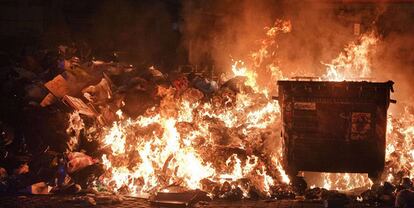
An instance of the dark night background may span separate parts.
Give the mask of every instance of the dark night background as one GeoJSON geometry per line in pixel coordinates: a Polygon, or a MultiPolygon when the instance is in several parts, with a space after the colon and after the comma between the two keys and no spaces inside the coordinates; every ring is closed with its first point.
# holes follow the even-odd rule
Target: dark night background
{"type": "Polygon", "coordinates": [[[1,10],[0,25],[1,51],[15,56],[41,48],[49,48],[64,45],[74,44],[79,45],[86,44],[93,49],[94,56],[104,57],[114,51],[120,50],[135,54],[133,58],[136,63],[150,63],[171,64],[173,60],[171,54],[175,54],[178,47],[180,35],[176,26],[180,18],[180,2],[175,0],[155,1],[148,0],[132,1],[125,1],[91,0],[87,1],[49,0],[0,0],[0,6],[1,10]]]}

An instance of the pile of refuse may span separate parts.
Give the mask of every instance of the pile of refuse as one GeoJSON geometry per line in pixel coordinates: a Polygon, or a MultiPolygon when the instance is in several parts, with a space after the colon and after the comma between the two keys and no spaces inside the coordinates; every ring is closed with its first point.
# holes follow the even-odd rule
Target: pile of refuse
{"type": "MultiPolygon", "coordinates": [[[[162,98],[158,95],[159,87],[173,88],[178,92],[186,91],[189,96],[208,97],[216,93],[224,99],[215,101],[225,104],[229,104],[230,91],[249,90],[244,84],[245,78],[237,77],[220,84],[221,92],[217,82],[207,78],[201,74],[188,71],[176,71],[164,73],[154,67],[138,68],[128,64],[118,62],[114,56],[112,60],[100,61],[84,56],[74,47],[61,46],[56,50],[41,50],[30,53],[16,60],[10,60],[3,68],[6,73],[3,77],[1,89],[6,98],[1,110],[4,119],[0,120],[1,135],[0,154],[0,194],[73,194],[94,192],[113,191],[98,180],[105,172],[101,159],[103,154],[109,154],[97,138],[103,126],[109,126],[119,118],[118,111],[122,110],[125,117],[135,118],[154,106],[159,105],[162,98]]],[[[234,190],[229,182],[222,184],[215,184],[220,190],[218,194],[219,198],[237,199],[243,197],[238,189],[234,190]]],[[[252,189],[251,193],[259,198],[265,197],[261,191],[252,189]]],[[[222,149],[223,154],[230,156],[232,152],[240,149],[222,149]]],[[[221,130],[217,128],[217,134],[222,134],[221,130]]]]}
{"type": "Polygon", "coordinates": [[[78,97],[83,93],[87,93],[94,90],[93,86],[87,87],[101,77],[95,75],[103,73],[95,69],[97,64],[87,58],[81,61],[77,56],[80,52],[74,47],[61,46],[57,49],[51,50],[38,50],[27,52],[21,57],[10,57],[4,54],[0,54],[2,59],[1,90],[4,99],[1,104],[1,113],[0,128],[1,132],[0,149],[0,194],[21,194],[76,193],[88,187],[88,185],[103,173],[103,168],[92,151],[96,150],[97,144],[81,140],[75,146],[71,138],[75,132],[69,132],[67,114],[72,111],[79,111],[88,116],[95,115],[95,110],[87,105],[78,97]]]}
{"type": "Polygon", "coordinates": [[[118,62],[116,55],[105,61],[97,61],[74,46],[60,46],[56,49],[48,50],[36,50],[27,52],[21,57],[10,57],[5,54],[0,54],[2,60],[1,71],[1,91],[4,99],[1,103],[1,113],[0,128],[1,132],[0,149],[0,194],[19,194],[78,193],[85,190],[106,191],[105,187],[96,184],[97,180],[104,172],[100,159],[105,150],[100,148],[100,143],[93,138],[102,126],[107,126],[118,118],[116,114],[120,108],[126,116],[133,118],[140,115],[160,101],[156,94],[157,86],[172,86],[179,89],[191,83],[205,93],[211,93],[217,89],[217,83],[194,73],[186,72],[174,72],[167,75],[152,67],[140,69],[128,64],[118,62]],[[84,125],[84,121],[88,127],[89,132],[80,131],[77,125],[84,125]]]}
{"type": "MultiPolygon", "coordinates": [[[[112,60],[97,61],[73,47],[61,46],[56,50],[47,50],[35,51],[16,60],[1,54],[1,91],[4,99],[1,103],[0,126],[1,133],[0,148],[0,194],[85,194],[79,200],[87,200],[89,205],[96,205],[95,198],[88,194],[104,193],[111,190],[98,179],[106,173],[101,160],[103,154],[111,154],[97,140],[102,127],[110,125],[119,118],[118,111],[122,110],[125,117],[134,118],[143,114],[150,108],[160,104],[162,98],[158,95],[159,87],[173,87],[177,92],[189,89],[192,97],[213,97],[220,94],[223,99],[216,101],[225,104],[231,103],[231,95],[230,91],[250,91],[244,84],[244,77],[236,77],[225,82],[211,80],[202,75],[189,71],[176,71],[164,73],[154,67],[137,68],[132,65],[118,62],[115,55],[112,60]]],[[[400,207],[414,205],[413,181],[406,177],[394,185],[387,182],[381,185],[375,185],[370,189],[360,194],[350,193],[346,194],[321,188],[309,188],[303,178],[297,177],[288,184],[278,183],[270,188],[269,195],[265,195],[253,186],[249,187],[249,198],[270,200],[293,199],[324,202],[331,207],[340,207],[352,202],[370,205],[394,205],[400,207]]],[[[239,200],[245,198],[245,193],[240,187],[245,183],[244,178],[234,182],[217,183],[204,178],[201,182],[204,191],[214,198],[230,200],[239,200]]],[[[257,152],[257,148],[245,150],[225,148],[221,150],[228,156],[238,151],[242,154],[257,152]]],[[[114,194],[110,200],[118,202],[123,200],[114,194]]],[[[276,169],[269,164],[263,164],[270,169],[276,169]]],[[[270,158],[260,157],[265,163],[270,158]]],[[[258,96],[256,100],[258,103],[262,97],[258,96]]],[[[213,159],[217,154],[211,154],[213,159]]]]}

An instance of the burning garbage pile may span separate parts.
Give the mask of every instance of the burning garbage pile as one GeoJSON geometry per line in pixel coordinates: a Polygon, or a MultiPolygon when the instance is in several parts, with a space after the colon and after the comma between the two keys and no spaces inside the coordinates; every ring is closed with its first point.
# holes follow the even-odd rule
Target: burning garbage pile
{"type": "MultiPolygon", "coordinates": [[[[277,65],[277,35],[289,32],[292,26],[289,21],[276,21],[275,25],[267,29],[265,37],[260,43],[257,51],[251,53],[249,62],[235,61],[232,66],[232,74],[226,79],[214,80],[193,72],[177,72],[163,73],[155,67],[138,68],[131,65],[114,61],[99,61],[86,57],[80,59],[70,50],[62,46],[54,59],[55,65],[46,73],[37,74],[21,68],[15,68],[15,72],[24,77],[12,77],[9,81],[31,80],[26,89],[27,107],[46,110],[67,116],[65,132],[59,132],[68,139],[64,142],[65,150],[59,153],[46,147],[27,157],[12,160],[18,165],[0,170],[1,176],[0,193],[30,193],[34,194],[96,192],[110,192],[149,198],[160,192],[164,193],[183,192],[198,189],[204,191],[211,198],[237,200],[245,198],[266,199],[294,199],[300,197],[309,200],[325,200],[329,203],[354,200],[370,203],[393,203],[396,196],[398,202],[411,197],[414,157],[412,148],[414,136],[414,112],[408,106],[404,115],[390,115],[388,121],[385,170],[382,185],[376,184],[362,195],[351,198],[340,192],[326,189],[339,189],[343,190],[372,185],[366,176],[355,174],[325,174],[324,188],[309,187],[301,177],[289,178],[282,167],[283,143],[280,137],[281,125],[281,114],[278,102],[270,97],[274,90],[270,86],[285,76],[277,65]]],[[[324,79],[335,81],[370,76],[370,70],[367,58],[371,47],[378,41],[373,34],[367,34],[348,46],[343,54],[329,64],[324,79]]],[[[8,148],[13,142],[13,132],[2,122],[2,160],[11,159],[8,148]]]]}
{"type": "Polygon", "coordinates": [[[264,95],[256,92],[250,87],[244,84],[245,78],[236,77],[227,81],[220,86],[211,81],[190,74],[189,76],[179,76],[169,85],[161,84],[156,86],[150,97],[154,102],[158,101],[159,105],[149,108],[141,115],[134,119],[124,113],[123,106],[117,112],[112,111],[112,117],[104,119],[113,125],[100,133],[103,153],[102,162],[107,171],[103,176],[105,184],[118,191],[143,196],[166,189],[171,185],[180,186],[191,189],[202,189],[212,193],[219,189],[218,196],[224,197],[229,191],[234,191],[245,197],[253,190],[263,197],[268,195],[275,178],[282,178],[278,170],[282,170],[277,160],[278,155],[272,155],[272,150],[266,147],[279,148],[273,139],[276,135],[279,110],[277,103],[264,95]],[[209,86],[205,88],[196,87],[199,81],[206,82],[201,86],[209,86]]]}
{"type": "MultiPolygon", "coordinates": [[[[145,196],[160,191],[168,191],[170,186],[180,186],[190,189],[201,189],[218,198],[242,198],[256,196],[263,198],[272,196],[272,187],[279,184],[289,182],[279,160],[281,152],[281,141],[276,138],[280,129],[280,112],[276,101],[272,100],[267,94],[261,92],[256,84],[256,74],[245,67],[242,62],[235,62],[232,69],[236,76],[219,84],[214,81],[191,73],[187,75],[181,74],[177,76],[169,75],[170,84],[167,84],[165,76],[160,75],[156,83],[148,83],[152,78],[145,80],[147,84],[142,85],[149,88],[151,99],[160,104],[149,108],[135,119],[124,115],[123,105],[116,112],[117,118],[111,120],[112,126],[102,131],[101,138],[103,148],[108,149],[109,153],[102,156],[104,166],[107,170],[103,176],[105,183],[115,190],[141,196],[145,196]]],[[[287,23],[279,22],[277,26],[283,26],[268,36],[273,36],[278,32],[285,32],[287,23]]],[[[124,103],[128,106],[128,99],[124,103]]]]}
{"type": "MultiPolygon", "coordinates": [[[[56,68],[63,71],[51,79],[39,79],[39,84],[33,87],[45,96],[32,102],[31,107],[57,110],[63,112],[74,112],[68,114],[66,134],[69,138],[65,143],[66,152],[56,152],[46,148],[38,152],[38,157],[31,155],[23,161],[21,166],[14,170],[15,174],[8,176],[4,173],[2,188],[3,193],[46,193],[77,193],[88,188],[113,191],[120,193],[147,197],[159,191],[166,191],[172,186],[180,186],[187,189],[201,189],[221,198],[269,197],[273,186],[288,180],[278,160],[280,154],[273,149],[281,149],[279,140],[274,140],[279,131],[278,126],[279,110],[277,102],[246,84],[250,78],[237,76],[219,84],[202,76],[192,73],[179,73],[164,74],[153,67],[140,71],[132,66],[114,62],[88,61],[67,54],[62,46],[56,68]]],[[[5,148],[10,142],[11,131],[4,130],[3,136],[5,148]]],[[[4,150],[4,158],[10,158],[9,151],[4,150]]],[[[238,69],[235,64],[234,69],[241,73],[246,69],[238,69]]]]}

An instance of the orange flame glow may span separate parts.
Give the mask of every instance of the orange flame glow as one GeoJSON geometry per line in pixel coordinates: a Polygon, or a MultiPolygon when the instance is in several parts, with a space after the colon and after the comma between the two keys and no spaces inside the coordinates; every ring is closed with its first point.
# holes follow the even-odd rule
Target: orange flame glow
{"type": "Polygon", "coordinates": [[[370,53],[374,52],[374,47],[378,41],[378,38],[373,33],[365,34],[360,37],[358,41],[352,42],[344,49],[344,52],[340,53],[338,57],[332,60],[330,64],[325,64],[327,67],[327,73],[322,77],[326,80],[333,81],[358,80],[370,78],[371,74],[371,70],[369,58],[370,53]]]}
{"type": "MultiPolygon", "coordinates": [[[[266,36],[261,42],[261,47],[249,55],[251,59],[246,61],[234,61],[231,68],[234,77],[241,76],[246,78],[244,84],[252,89],[235,93],[225,88],[220,90],[207,101],[203,100],[203,94],[195,89],[188,89],[183,92],[178,92],[173,88],[158,87],[158,95],[161,99],[159,106],[148,109],[146,113],[134,119],[123,117],[121,110],[117,114],[120,118],[107,128],[100,139],[103,146],[110,149],[110,154],[102,155],[102,160],[105,167],[104,182],[115,191],[128,190],[128,193],[145,197],[152,193],[162,190],[171,185],[178,185],[191,189],[203,189],[202,180],[206,179],[219,184],[229,181],[236,181],[248,177],[264,195],[269,195],[272,186],[278,183],[290,183],[289,179],[281,164],[283,154],[282,147],[271,152],[255,152],[251,150],[264,149],[265,134],[279,135],[277,131],[280,127],[280,109],[277,101],[270,99],[268,95],[274,82],[279,79],[285,79],[270,46],[277,44],[275,38],[281,33],[288,33],[291,29],[291,23],[287,21],[277,21],[273,27],[267,28],[266,36]],[[268,83],[259,81],[261,77],[265,77],[268,83]],[[229,150],[235,150],[243,154],[237,154],[229,150]],[[272,59],[264,65],[266,59],[272,59]]],[[[392,165],[388,164],[388,180],[393,180],[396,171],[406,171],[408,176],[413,177],[414,153],[413,149],[414,129],[414,114],[407,114],[399,119],[389,117],[386,160],[398,163],[392,165]],[[394,154],[401,150],[403,154],[394,154]]],[[[369,56],[378,39],[374,34],[362,35],[359,40],[348,45],[343,53],[326,65],[327,73],[322,77],[326,80],[338,81],[369,77],[371,73],[369,56]]],[[[322,175],[325,188],[346,190],[372,184],[366,175],[356,174],[338,174],[328,173],[322,175]]],[[[244,197],[248,196],[247,190],[241,187],[244,197]]],[[[278,136],[270,139],[281,141],[278,136]]]]}

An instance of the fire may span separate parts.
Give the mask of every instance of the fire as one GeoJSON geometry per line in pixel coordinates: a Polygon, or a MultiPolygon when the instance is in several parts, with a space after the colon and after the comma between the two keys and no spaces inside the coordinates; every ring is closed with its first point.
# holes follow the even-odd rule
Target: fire
{"type": "Polygon", "coordinates": [[[237,154],[233,154],[232,156],[228,158],[226,162],[226,166],[230,166],[231,168],[230,164],[233,162],[234,163],[233,167],[233,171],[229,174],[222,174],[218,177],[221,178],[221,182],[223,182],[230,179],[233,181],[238,181],[236,180],[241,179],[247,175],[252,171],[255,166],[257,166],[258,158],[255,156],[248,156],[244,167],[242,167],[241,161],[237,156],[237,154]]]}
{"type": "Polygon", "coordinates": [[[70,150],[71,150],[75,149],[78,145],[79,143],[78,139],[81,132],[80,130],[84,128],[85,128],[85,123],[84,125],[83,121],[78,112],[74,112],[69,115],[69,120],[68,118],[69,126],[67,130],[66,130],[70,137],[68,144],[70,150]]]}
{"type": "Polygon", "coordinates": [[[125,152],[125,135],[123,129],[119,127],[117,123],[114,123],[114,125],[111,129],[110,133],[104,137],[104,139],[103,143],[106,145],[110,145],[112,152],[117,155],[120,154],[124,154],[125,152]]]}
{"type": "Polygon", "coordinates": [[[385,176],[387,181],[394,182],[399,182],[402,177],[407,177],[414,178],[414,121],[414,116],[412,107],[405,107],[404,112],[399,115],[390,115],[388,118],[387,141],[386,148],[386,160],[387,162],[385,170],[385,176]]]}
{"type": "MultiPolygon", "coordinates": [[[[386,164],[382,178],[383,180],[395,183],[399,183],[402,177],[408,177],[413,178],[414,174],[414,159],[413,155],[414,129],[414,116],[413,111],[406,107],[404,113],[397,115],[389,115],[387,125],[386,148],[386,164]]],[[[375,46],[378,42],[378,38],[372,33],[362,35],[357,41],[349,44],[345,49],[345,53],[340,53],[338,57],[331,61],[331,64],[325,64],[327,67],[327,71],[323,78],[331,81],[354,80],[361,80],[371,76],[372,69],[370,65],[369,56],[375,50],[375,46]]],[[[350,190],[359,187],[368,187],[372,185],[372,181],[369,180],[366,174],[353,174],[347,173],[343,174],[323,173],[323,187],[328,189],[345,190],[350,190]]]]}
{"type": "Polygon", "coordinates": [[[327,73],[322,77],[326,80],[333,81],[354,80],[358,80],[370,78],[371,74],[371,68],[369,60],[369,55],[374,52],[375,46],[378,40],[374,33],[371,33],[363,35],[356,41],[350,43],[344,50],[344,52],[341,52],[338,57],[332,60],[331,63],[325,64],[327,67],[327,73]]]}
{"type": "Polygon", "coordinates": [[[281,155],[278,156],[274,155],[273,154],[272,160],[280,174],[281,177],[281,181],[284,183],[289,184],[290,182],[289,176],[287,174],[283,168],[282,164],[281,163],[278,158],[281,158],[281,155]]]}
{"type": "Polygon", "coordinates": [[[160,107],[134,120],[130,119],[121,119],[106,130],[102,141],[104,145],[110,147],[112,154],[103,156],[104,165],[108,171],[105,177],[106,183],[111,185],[115,191],[127,186],[130,193],[144,196],[154,190],[160,190],[171,184],[177,184],[191,189],[202,188],[200,181],[206,179],[219,182],[225,179],[235,181],[246,177],[258,171],[263,179],[263,191],[267,192],[273,183],[263,163],[259,165],[257,156],[248,154],[244,162],[235,154],[228,157],[225,168],[221,168],[212,161],[205,159],[205,155],[209,148],[215,148],[228,147],[237,148],[243,151],[250,146],[249,142],[273,125],[278,118],[279,110],[277,103],[264,98],[259,102],[255,101],[247,94],[241,93],[229,100],[219,103],[203,103],[199,100],[192,102],[184,98],[187,94],[181,96],[181,102],[170,102],[171,96],[177,96],[175,91],[170,89],[159,89],[165,93],[160,93],[163,97],[160,107]],[[213,134],[212,130],[218,126],[218,130],[226,128],[233,137],[229,144],[221,144],[221,135],[213,134]],[[244,141],[238,138],[246,137],[244,141]],[[225,172],[232,169],[232,172],[225,172]]]}
{"type": "Polygon", "coordinates": [[[345,191],[354,189],[362,187],[368,188],[373,184],[371,180],[368,178],[367,174],[349,173],[322,173],[323,183],[323,188],[330,190],[338,190],[345,191]]]}
{"type": "MultiPolygon", "coordinates": [[[[242,61],[234,61],[231,69],[235,77],[245,77],[244,85],[250,87],[253,91],[247,89],[235,94],[230,91],[224,91],[213,97],[208,102],[202,101],[203,94],[189,89],[183,92],[177,92],[172,88],[158,88],[158,94],[161,98],[160,106],[151,109],[145,114],[135,119],[126,119],[121,116],[110,128],[106,129],[102,141],[103,145],[111,148],[111,154],[107,154],[102,157],[103,163],[108,171],[104,177],[106,184],[110,184],[115,191],[128,187],[128,191],[132,194],[144,196],[173,184],[183,186],[191,189],[202,188],[201,179],[207,179],[214,182],[223,183],[229,180],[234,182],[248,177],[265,195],[269,195],[270,187],[275,184],[273,170],[267,170],[268,166],[278,167],[276,177],[280,177],[282,182],[288,183],[289,180],[280,163],[281,151],[268,157],[268,163],[250,151],[260,145],[262,133],[276,131],[273,128],[280,118],[280,110],[277,102],[268,98],[268,86],[258,84],[257,80],[259,75],[255,70],[260,64],[260,59],[268,58],[268,47],[275,42],[269,40],[281,33],[290,32],[290,22],[277,21],[275,26],[267,30],[266,36],[258,52],[252,53],[250,64],[246,64],[242,61]],[[242,157],[235,153],[229,155],[215,155],[214,151],[228,148],[237,149],[244,153],[242,157]],[[226,158],[225,163],[217,161],[226,158]]],[[[281,73],[276,64],[272,63],[268,68],[272,75],[277,76],[273,80],[280,78],[281,73]]],[[[240,186],[244,192],[243,196],[248,196],[248,190],[240,186]]]]}
{"type": "Polygon", "coordinates": [[[245,77],[247,78],[245,82],[245,84],[253,88],[256,92],[259,91],[258,85],[257,85],[256,81],[257,77],[257,73],[251,70],[248,70],[247,68],[242,61],[235,61],[232,66],[232,71],[235,76],[240,76],[245,77]]]}
{"type": "MultiPolygon", "coordinates": [[[[165,190],[168,186],[177,185],[191,189],[203,189],[202,181],[206,179],[219,184],[230,181],[236,184],[240,179],[247,179],[265,195],[269,195],[272,186],[282,183],[291,183],[281,164],[283,153],[281,146],[271,152],[266,152],[264,143],[267,139],[262,135],[279,135],[278,128],[280,124],[280,109],[277,101],[270,99],[268,95],[273,89],[276,80],[285,78],[278,64],[274,50],[277,46],[276,38],[279,34],[291,31],[291,23],[287,21],[277,21],[273,27],[267,28],[266,34],[258,49],[250,54],[250,59],[246,61],[234,61],[231,67],[234,77],[245,77],[244,84],[251,89],[241,88],[239,93],[226,89],[221,90],[210,98],[204,100],[204,95],[196,89],[190,89],[180,92],[173,88],[158,87],[157,94],[161,99],[160,104],[149,109],[142,115],[134,119],[124,117],[121,111],[117,112],[119,119],[109,127],[104,128],[100,140],[103,146],[109,149],[109,153],[101,157],[106,170],[103,180],[113,191],[125,191],[130,194],[146,197],[156,191],[165,190]],[[260,81],[264,77],[267,82],[260,81]],[[253,152],[258,149],[262,152],[253,152]]],[[[402,171],[407,175],[413,177],[414,153],[413,147],[414,131],[414,117],[412,113],[399,118],[390,116],[387,134],[387,159],[388,180],[394,180],[395,173],[402,171]]],[[[371,73],[369,55],[379,39],[373,34],[368,34],[360,37],[358,41],[350,43],[340,55],[327,64],[327,73],[321,77],[326,80],[337,81],[370,77],[371,73]]],[[[373,184],[366,175],[345,173],[341,174],[326,173],[322,175],[325,189],[347,190],[373,184]]],[[[243,190],[243,196],[248,197],[248,191],[245,186],[232,184],[243,190]]],[[[272,140],[281,143],[279,136],[272,136],[272,140]]]]}

